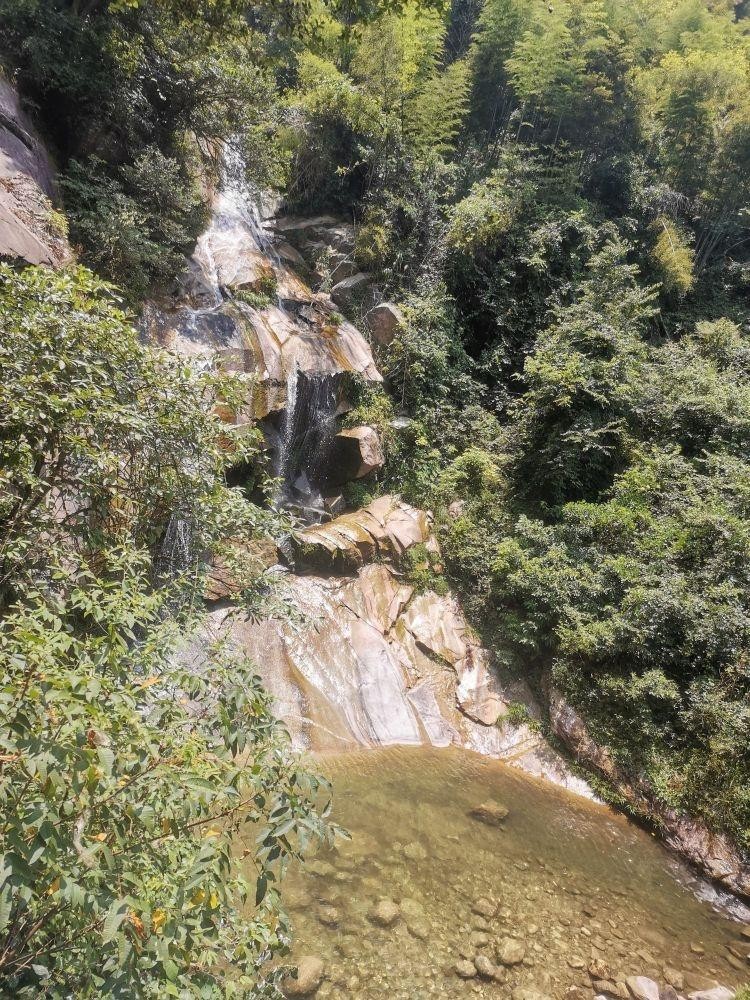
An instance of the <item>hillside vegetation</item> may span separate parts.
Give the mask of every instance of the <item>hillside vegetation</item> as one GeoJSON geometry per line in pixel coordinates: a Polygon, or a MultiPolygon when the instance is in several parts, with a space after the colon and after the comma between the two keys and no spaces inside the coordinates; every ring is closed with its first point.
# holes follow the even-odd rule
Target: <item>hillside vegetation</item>
{"type": "MultiPolygon", "coordinates": [[[[386,386],[360,388],[356,418],[380,427],[388,452],[381,476],[349,499],[389,491],[435,511],[449,577],[471,621],[498,658],[545,693],[560,690],[626,773],[644,779],[655,801],[697,817],[750,852],[750,22],[747,0],[86,0],[0,0],[0,60],[25,97],[56,159],[70,235],[83,266],[61,274],[3,266],[0,272],[0,650],[2,654],[0,784],[5,853],[0,901],[0,974],[17,996],[274,996],[257,971],[288,939],[273,880],[281,862],[330,832],[325,785],[292,764],[251,666],[222,659],[211,679],[196,678],[175,653],[178,634],[199,626],[200,558],[243,523],[250,541],[274,529],[268,514],[224,482],[231,462],[253,463],[261,445],[251,437],[232,454],[210,405],[235,391],[143,346],[116,296],[133,305],[174,280],[204,223],[224,144],[231,144],[255,185],[284,191],[290,212],[334,212],[356,222],[356,261],[402,309],[406,323],[378,358],[386,386]],[[229,844],[245,820],[257,835],[253,885],[238,880],[229,844]],[[193,552],[164,583],[175,510],[194,533],[193,552]]],[[[244,597],[255,614],[273,599],[262,576],[250,574],[244,597]]]]}

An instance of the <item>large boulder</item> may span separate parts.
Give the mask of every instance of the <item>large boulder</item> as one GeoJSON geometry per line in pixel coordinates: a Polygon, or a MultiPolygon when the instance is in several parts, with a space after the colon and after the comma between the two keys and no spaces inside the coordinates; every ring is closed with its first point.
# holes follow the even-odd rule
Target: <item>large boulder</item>
{"type": "Polygon", "coordinates": [[[425,512],[414,508],[395,497],[384,496],[355,512],[345,514],[326,524],[311,526],[297,533],[293,540],[296,567],[336,573],[352,572],[377,557],[398,563],[407,550],[416,544],[425,544],[434,548],[436,544],[432,534],[430,516],[425,512]]]}
{"type": "Polygon", "coordinates": [[[360,426],[340,431],[335,437],[330,457],[330,467],[329,482],[333,485],[342,485],[350,481],[366,477],[383,466],[385,460],[379,436],[374,428],[367,426],[360,426]]]}
{"type": "Polygon", "coordinates": [[[18,92],[0,75],[0,257],[20,258],[31,264],[61,265],[71,258],[63,216],[54,210],[55,192],[53,171],[48,155],[31,122],[22,109],[18,92]]]}
{"type": "Polygon", "coordinates": [[[374,294],[371,274],[358,272],[338,282],[331,290],[331,298],[338,307],[345,312],[351,313],[358,308],[369,309],[374,303],[374,294]]]}
{"type": "Polygon", "coordinates": [[[389,302],[385,302],[377,305],[368,312],[365,317],[365,324],[375,342],[382,347],[387,347],[404,327],[404,316],[395,304],[389,302]]]}

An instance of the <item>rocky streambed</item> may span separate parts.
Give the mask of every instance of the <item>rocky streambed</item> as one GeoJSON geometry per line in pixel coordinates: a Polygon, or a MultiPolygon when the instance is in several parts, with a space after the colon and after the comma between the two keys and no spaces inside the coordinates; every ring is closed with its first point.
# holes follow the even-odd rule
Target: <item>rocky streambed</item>
{"type": "Polygon", "coordinates": [[[287,982],[286,995],[345,1000],[490,997],[517,1000],[589,1000],[594,996],[670,1000],[680,996],[728,1000],[750,972],[750,931],[697,898],[695,881],[656,840],[609,810],[495,762],[461,750],[411,749],[376,750],[323,761],[335,785],[335,817],[352,836],[293,875],[285,891],[295,933],[292,961],[299,965],[299,978],[287,982]]]}

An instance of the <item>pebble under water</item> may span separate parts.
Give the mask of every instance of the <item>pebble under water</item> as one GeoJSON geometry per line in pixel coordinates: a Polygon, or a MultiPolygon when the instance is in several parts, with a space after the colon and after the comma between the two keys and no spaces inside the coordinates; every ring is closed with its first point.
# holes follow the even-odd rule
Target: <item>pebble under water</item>
{"type": "Polygon", "coordinates": [[[308,955],[322,960],[325,975],[314,996],[324,1000],[490,997],[526,1000],[594,997],[596,980],[608,980],[617,990],[629,975],[646,976],[686,993],[720,983],[733,988],[750,979],[750,942],[740,935],[743,927],[696,897],[692,877],[653,837],[605,807],[578,798],[503,765],[464,751],[398,748],[325,759],[320,765],[334,783],[334,819],[351,833],[353,839],[319,855],[289,877],[284,896],[294,927],[293,963],[308,955]],[[504,804],[509,814],[499,825],[490,825],[469,815],[482,803],[504,804]]]}

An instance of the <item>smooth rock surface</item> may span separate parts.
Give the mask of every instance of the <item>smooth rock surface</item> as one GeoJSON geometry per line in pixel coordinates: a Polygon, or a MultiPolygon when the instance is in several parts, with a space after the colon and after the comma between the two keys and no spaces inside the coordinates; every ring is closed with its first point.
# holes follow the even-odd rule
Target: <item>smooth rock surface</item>
{"type": "Polygon", "coordinates": [[[57,267],[69,260],[72,255],[65,233],[55,224],[52,212],[55,193],[53,169],[47,153],[30,120],[23,110],[17,90],[0,74],[0,257],[20,258],[30,264],[42,264],[57,267]]]}

